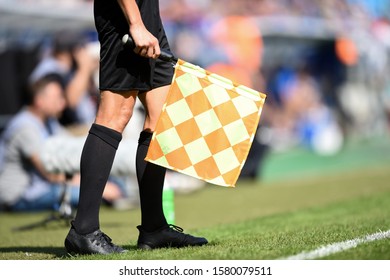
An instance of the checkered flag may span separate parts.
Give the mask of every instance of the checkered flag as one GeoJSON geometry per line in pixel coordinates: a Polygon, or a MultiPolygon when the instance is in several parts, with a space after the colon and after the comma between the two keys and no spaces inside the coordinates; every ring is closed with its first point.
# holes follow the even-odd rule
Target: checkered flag
{"type": "Polygon", "coordinates": [[[234,187],[247,157],[257,129],[263,105],[265,101],[266,95],[242,85],[238,85],[225,78],[207,71],[199,67],[179,59],[175,66],[173,81],[156,128],[145,160],[164,167],[198,178],[210,183],[223,186],[230,186],[234,187]]]}

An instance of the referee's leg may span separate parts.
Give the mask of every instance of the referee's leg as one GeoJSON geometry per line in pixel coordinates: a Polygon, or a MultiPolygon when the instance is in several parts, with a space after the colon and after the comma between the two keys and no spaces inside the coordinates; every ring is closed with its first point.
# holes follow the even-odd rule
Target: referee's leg
{"type": "Polygon", "coordinates": [[[110,91],[101,91],[101,98],[97,114],[95,123],[109,128],[122,133],[130,119],[132,115],[135,104],[138,91],[127,91],[118,93],[110,91]]]}
{"type": "Polygon", "coordinates": [[[80,170],[81,176],[79,202],[75,219],[72,223],[72,227],[69,232],[65,240],[65,246],[68,252],[81,253],[81,254],[94,253],[108,254],[118,252],[125,252],[122,248],[112,243],[110,238],[100,231],[99,216],[99,211],[103,193],[106,184],[110,173],[117,149],[122,138],[122,132],[131,118],[137,94],[137,91],[132,91],[119,93],[115,93],[110,91],[103,91],[101,94],[101,100],[99,106],[95,123],[91,127],[83,148],[80,165],[80,170]]]}
{"type": "Polygon", "coordinates": [[[99,228],[99,212],[101,199],[110,173],[117,149],[122,138],[122,133],[130,119],[131,118],[137,95],[137,91],[132,91],[117,93],[109,91],[101,91],[101,98],[95,122],[91,127],[82,152],[80,166],[80,175],[81,175],[79,204],[74,224],[76,230],[80,233],[91,233],[99,228]]]}
{"type": "Polygon", "coordinates": [[[163,167],[147,162],[144,160],[146,156],[152,136],[153,131],[154,131],[169,89],[169,86],[163,86],[138,95],[145,108],[146,114],[144,128],[140,135],[136,158],[136,167],[140,198],[141,216],[141,224],[139,228],[141,232],[154,232],[159,229],[167,227],[167,222],[163,213],[162,200],[162,194],[166,169],[163,167]]]}
{"type": "Polygon", "coordinates": [[[139,98],[143,105],[146,111],[146,115],[143,130],[145,131],[152,132],[154,131],[162,109],[164,103],[168,94],[169,89],[171,85],[167,85],[161,87],[150,90],[150,91],[139,94],[139,98]]]}

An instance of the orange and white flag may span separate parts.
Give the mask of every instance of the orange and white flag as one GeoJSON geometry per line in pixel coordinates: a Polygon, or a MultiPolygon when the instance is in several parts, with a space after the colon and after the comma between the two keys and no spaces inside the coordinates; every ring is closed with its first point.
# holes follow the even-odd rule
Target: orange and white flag
{"type": "Polygon", "coordinates": [[[266,95],[242,85],[238,85],[223,77],[209,72],[199,67],[179,59],[175,67],[175,72],[168,96],[159,119],[145,160],[164,167],[198,178],[210,183],[223,186],[230,186],[234,187],[247,157],[256,132],[266,95]]]}

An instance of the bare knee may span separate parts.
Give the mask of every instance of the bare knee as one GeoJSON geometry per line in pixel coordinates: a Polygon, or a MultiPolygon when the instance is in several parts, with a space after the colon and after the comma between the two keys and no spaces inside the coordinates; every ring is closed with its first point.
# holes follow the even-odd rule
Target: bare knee
{"type": "Polygon", "coordinates": [[[131,118],[133,114],[133,107],[122,106],[124,107],[120,108],[120,111],[118,115],[117,121],[118,125],[122,127],[122,131],[125,128],[131,118]]]}
{"type": "Polygon", "coordinates": [[[132,108],[128,108],[124,107],[119,109],[115,108],[111,109],[116,112],[109,112],[105,111],[103,112],[99,110],[96,119],[96,123],[110,128],[115,130],[119,132],[123,132],[124,129],[128,123],[132,116],[133,112],[132,108]]]}
{"type": "Polygon", "coordinates": [[[110,92],[103,92],[96,118],[96,123],[110,128],[122,133],[132,116],[136,98],[135,100],[136,93],[129,92],[128,94],[118,94],[110,92]]]}

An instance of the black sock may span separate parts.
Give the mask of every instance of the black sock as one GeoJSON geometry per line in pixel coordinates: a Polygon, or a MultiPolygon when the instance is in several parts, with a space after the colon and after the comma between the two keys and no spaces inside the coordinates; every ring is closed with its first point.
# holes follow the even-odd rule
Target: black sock
{"type": "Polygon", "coordinates": [[[103,193],[106,184],[109,176],[117,149],[122,137],[121,133],[106,127],[96,124],[92,124],[89,134],[84,145],[81,157],[80,168],[81,177],[79,202],[74,223],[72,223],[78,233],[83,234],[91,233],[99,228],[99,211],[103,193]]]}
{"type": "Polygon", "coordinates": [[[152,133],[144,131],[140,135],[136,158],[137,179],[138,179],[140,199],[141,209],[141,226],[147,231],[153,231],[166,225],[168,225],[163,212],[162,201],[162,197],[165,174],[166,170],[165,168],[143,160],[146,156],[149,145],[152,137],[152,133]]]}

